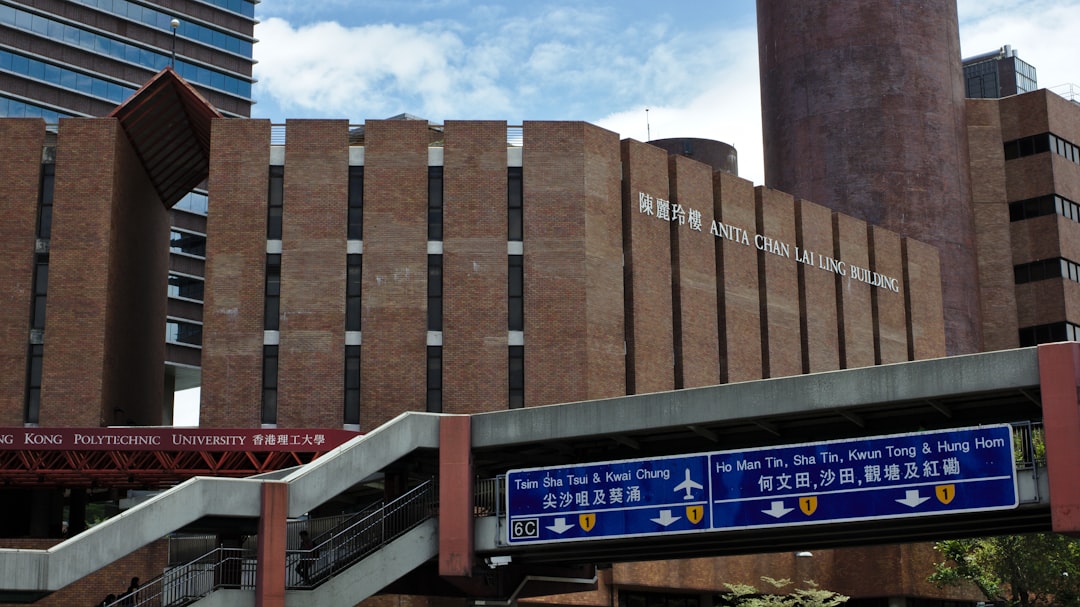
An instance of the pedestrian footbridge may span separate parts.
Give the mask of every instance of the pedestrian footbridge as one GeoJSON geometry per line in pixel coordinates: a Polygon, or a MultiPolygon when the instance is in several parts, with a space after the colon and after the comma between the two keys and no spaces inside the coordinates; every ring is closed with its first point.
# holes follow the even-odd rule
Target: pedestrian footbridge
{"type": "Polygon", "coordinates": [[[471,597],[481,604],[504,604],[518,597],[568,591],[595,584],[595,565],[619,561],[783,551],[1032,531],[1080,532],[1080,486],[1074,482],[1080,462],[1080,344],[1066,343],[998,352],[466,416],[407,413],[301,467],[244,479],[195,477],[48,550],[0,550],[0,592],[28,602],[57,590],[175,531],[238,529],[258,538],[253,547],[219,547],[147,584],[139,593],[137,605],[264,606],[350,605],[381,592],[471,597]],[[1016,442],[1018,506],[1007,509],[835,523],[522,545],[508,540],[504,477],[509,470],[684,455],[989,425],[1011,424],[1016,442]],[[295,534],[298,518],[308,525],[347,508],[350,514],[324,519],[315,550],[300,550],[295,534]]]}

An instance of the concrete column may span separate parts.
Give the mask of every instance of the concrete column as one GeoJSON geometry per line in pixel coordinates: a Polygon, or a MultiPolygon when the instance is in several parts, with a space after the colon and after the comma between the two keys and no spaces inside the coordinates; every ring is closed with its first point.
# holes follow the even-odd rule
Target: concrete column
{"type": "Polygon", "coordinates": [[[471,577],[474,554],[474,520],[473,515],[474,493],[474,482],[471,455],[471,418],[467,416],[445,416],[440,419],[439,506],[439,576],[471,577]]]}
{"type": "Polygon", "coordinates": [[[285,607],[285,583],[287,538],[286,523],[288,508],[288,485],[280,482],[264,482],[261,489],[261,510],[258,531],[257,560],[255,598],[255,607],[285,607]]]}
{"type": "Polygon", "coordinates": [[[1076,483],[1076,470],[1080,462],[1080,406],[1077,389],[1080,384],[1080,344],[1069,342],[1042,345],[1038,346],[1038,355],[1048,473],[1051,504],[1052,528],[1054,532],[1080,536],[1080,484],[1076,483]]]}

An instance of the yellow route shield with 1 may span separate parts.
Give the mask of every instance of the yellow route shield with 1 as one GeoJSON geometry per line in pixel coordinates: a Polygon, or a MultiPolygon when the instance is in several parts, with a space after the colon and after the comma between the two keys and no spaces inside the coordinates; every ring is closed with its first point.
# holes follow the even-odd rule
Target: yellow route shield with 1
{"type": "Polygon", "coordinates": [[[938,500],[943,504],[949,504],[954,498],[956,493],[954,484],[943,485],[935,486],[935,494],[938,500]]]}
{"type": "Polygon", "coordinates": [[[703,506],[699,505],[687,506],[686,511],[687,518],[691,523],[696,524],[700,522],[703,518],[703,506]]]}
{"type": "Polygon", "coordinates": [[[579,523],[582,528],[585,532],[589,532],[595,526],[596,520],[596,513],[589,513],[587,514],[579,514],[579,523]]]}

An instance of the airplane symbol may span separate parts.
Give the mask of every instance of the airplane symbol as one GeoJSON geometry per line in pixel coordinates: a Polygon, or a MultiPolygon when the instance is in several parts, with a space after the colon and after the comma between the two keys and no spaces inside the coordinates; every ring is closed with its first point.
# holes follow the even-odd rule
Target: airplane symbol
{"type": "Polygon", "coordinates": [[[692,500],[694,497],[691,492],[692,489],[703,489],[702,485],[692,480],[689,468],[686,468],[685,473],[685,480],[674,487],[673,491],[677,492],[685,490],[684,500],[692,500]]]}

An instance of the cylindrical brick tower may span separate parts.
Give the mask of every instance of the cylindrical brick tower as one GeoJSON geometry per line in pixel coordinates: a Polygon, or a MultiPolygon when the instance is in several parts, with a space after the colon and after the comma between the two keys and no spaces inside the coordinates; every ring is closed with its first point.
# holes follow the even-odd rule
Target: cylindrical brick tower
{"type": "Polygon", "coordinates": [[[982,346],[963,87],[956,0],[757,0],[758,34],[766,185],[938,247],[940,252],[947,348],[949,354],[977,352],[982,346]]]}

